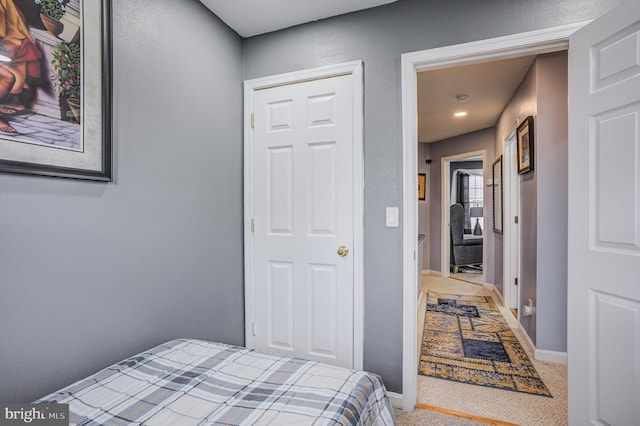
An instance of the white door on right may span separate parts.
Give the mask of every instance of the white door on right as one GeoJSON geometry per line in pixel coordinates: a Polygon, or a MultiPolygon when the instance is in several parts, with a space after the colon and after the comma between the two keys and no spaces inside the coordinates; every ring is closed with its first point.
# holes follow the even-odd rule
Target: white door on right
{"type": "Polygon", "coordinates": [[[569,211],[568,311],[569,424],[574,425],[640,425],[640,1],[632,0],[625,5],[598,19],[571,36],[569,56],[569,211]]]}

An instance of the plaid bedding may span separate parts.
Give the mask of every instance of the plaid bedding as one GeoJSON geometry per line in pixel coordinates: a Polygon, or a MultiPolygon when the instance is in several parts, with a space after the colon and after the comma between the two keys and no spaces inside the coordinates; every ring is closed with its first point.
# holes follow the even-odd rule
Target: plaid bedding
{"type": "Polygon", "coordinates": [[[299,359],[274,356],[239,347],[199,340],[179,339],[164,344],[118,363],[41,399],[37,403],[70,403],[70,423],[80,425],[195,425],[214,424],[237,425],[251,424],[276,425],[396,425],[382,380],[376,375],[299,359]]]}

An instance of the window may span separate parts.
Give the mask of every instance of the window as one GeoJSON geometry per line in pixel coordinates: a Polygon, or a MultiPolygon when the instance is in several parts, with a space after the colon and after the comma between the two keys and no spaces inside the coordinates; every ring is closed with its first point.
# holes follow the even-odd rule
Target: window
{"type": "MultiPolygon", "coordinates": [[[[470,207],[483,207],[484,189],[484,181],[483,176],[471,175],[469,177],[469,203],[470,207]]],[[[484,227],[482,218],[480,218],[479,222],[482,230],[484,231],[484,227]]],[[[475,221],[472,217],[472,227],[475,226],[475,221]]]]}

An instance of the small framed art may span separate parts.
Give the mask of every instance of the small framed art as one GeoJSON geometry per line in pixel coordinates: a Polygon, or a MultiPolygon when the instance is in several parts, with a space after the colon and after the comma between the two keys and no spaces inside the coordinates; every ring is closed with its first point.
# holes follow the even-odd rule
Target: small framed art
{"type": "Polygon", "coordinates": [[[422,173],[418,173],[418,199],[421,200],[425,200],[426,198],[426,174],[422,173]]]}
{"type": "Polygon", "coordinates": [[[534,152],[534,144],[533,117],[529,116],[517,127],[517,152],[518,174],[523,174],[533,170],[534,152]]]}

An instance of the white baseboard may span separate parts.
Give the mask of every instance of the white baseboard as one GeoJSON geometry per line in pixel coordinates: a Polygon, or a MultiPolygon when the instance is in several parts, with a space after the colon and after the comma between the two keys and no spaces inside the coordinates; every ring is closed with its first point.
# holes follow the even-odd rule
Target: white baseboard
{"type": "Polygon", "coordinates": [[[518,320],[518,325],[519,329],[522,333],[525,339],[525,342],[529,347],[534,354],[534,359],[535,357],[536,348],[535,346],[528,334],[521,323],[518,320]]]}
{"type": "Polygon", "coordinates": [[[496,287],[492,284],[489,285],[485,284],[485,287],[488,287],[492,289],[494,294],[498,300],[500,305],[502,306],[504,305],[504,301],[503,297],[500,292],[496,289],[496,287]]]}
{"type": "Polygon", "coordinates": [[[526,331],[520,322],[518,322],[518,326],[524,337],[527,344],[531,349],[534,354],[534,359],[540,361],[547,361],[565,364],[569,363],[568,362],[568,354],[565,352],[552,351],[548,350],[537,349],[530,338],[526,331]]]}
{"type": "Polygon", "coordinates": [[[440,271],[432,270],[428,269],[430,270],[424,270],[422,271],[422,275],[429,275],[442,276],[442,274],[440,271]]]}
{"type": "Polygon", "coordinates": [[[398,409],[402,409],[403,407],[403,396],[404,395],[393,392],[387,392],[387,393],[391,406],[398,409]]]}
{"type": "Polygon", "coordinates": [[[563,364],[567,364],[568,360],[568,354],[565,352],[550,351],[548,350],[536,349],[534,352],[534,356],[536,360],[543,361],[547,361],[559,363],[563,364]]]}

